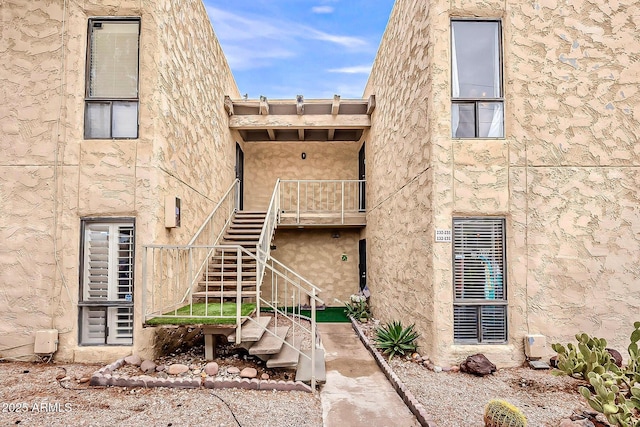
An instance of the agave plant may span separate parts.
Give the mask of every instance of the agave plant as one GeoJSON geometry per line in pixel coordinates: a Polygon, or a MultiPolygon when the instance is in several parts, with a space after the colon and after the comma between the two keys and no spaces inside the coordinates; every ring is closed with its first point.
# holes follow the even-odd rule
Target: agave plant
{"type": "Polygon", "coordinates": [[[376,347],[389,356],[389,361],[397,354],[403,355],[410,354],[417,349],[416,339],[420,336],[414,329],[415,325],[411,325],[405,328],[400,321],[393,321],[376,329],[376,335],[374,339],[376,347]]]}

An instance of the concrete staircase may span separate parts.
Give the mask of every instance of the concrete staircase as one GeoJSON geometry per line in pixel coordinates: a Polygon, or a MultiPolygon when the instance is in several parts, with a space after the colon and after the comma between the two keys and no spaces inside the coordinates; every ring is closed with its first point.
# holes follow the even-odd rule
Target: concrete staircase
{"type": "MultiPolygon", "coordinates": [[[[193,294],[193,298],[206,299],[213,302],[226,298],[235,298],[238,273],[238,259],[235,249],[223,252],[218,250],[211,258],[197,289],[193,294]]],[[[230,224],[223,235],[221,245],[240,245],[248,251],[255,254],[257,245],[264,223],[266,212],[240,211],[235,213],[230,224]]],[[[253,299],[257,297],[256,261],[249,256],[242,256],[242,298],[253,299]]]]}
{"type": "MultiPolygon", "coordinates": [[[[311,371],[310,350],[301,350],[302,339],[299,334],[295,336],[288,334],[290,326],[275,325],[273,316],[263,314],[259,320],[254,317],[245,321],[241,329],[241,337],[239,341],[235,331],[226,337],[229,343],[234,343],[248,350],[249,354],[256,356],[265,361],[268,368],[296,369],[296,374],[295,380],[307,383],[311,383],[311,371]],[[307,354],[307,358],[300,353],[307,354]]],[[[317,383],[324,383],[326,379],[324,349],[316,348],[316,365],[315,374],[317,383]]]]}

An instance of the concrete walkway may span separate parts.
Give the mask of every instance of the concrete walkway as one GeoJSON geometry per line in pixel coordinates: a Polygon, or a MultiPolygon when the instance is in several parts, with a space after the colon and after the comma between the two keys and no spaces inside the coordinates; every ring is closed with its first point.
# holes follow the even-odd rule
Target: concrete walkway
{"type": "Polygon", "coordinates": [[[374,427],[419,426],[419,423],[395,391],[370,354],[358,338],[350,323],[319,323],[318,328],[326,354],[326,383],[321,387],[320,392],[323,410],[323,427],[355,427],[359,426],[374,427]]]}

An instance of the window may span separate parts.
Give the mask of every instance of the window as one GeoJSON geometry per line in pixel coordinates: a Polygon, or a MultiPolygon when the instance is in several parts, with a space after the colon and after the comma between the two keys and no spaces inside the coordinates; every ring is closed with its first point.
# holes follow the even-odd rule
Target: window
{"type": "Polygon", "coordinates": [[[457,138],[504,138],[504,104],[502,88],[501,33],[500,22],[494,21],[453,20],[451,24],[452,92],[452,137],[457,138]]]}
{"type": "Polygon", "coordinates": [[[454,255],[453,265],[454,299],[454,342],[461,344],[502,343],[507,342],[507,303],[505,279],[505,220],[500,218],[455,218],[453,222],[453,243],[454,255]]]}
{"type": "Polygon", "coordinates": [[[116,344],[131,345],[133,336],[133,292],[134,270],[134,225],[132,221],[105,221],[84,220],[82,224],[81,277],[81,294],[79,299],[80,313],[80,343],[91,345],[116,344]]]}
{"type": "Polygon", "coordinates": [[[140,21],[136,19],[121,20],[89,19],[89,28],[85,106],[85,139],[138,138],[138,120],[139,36],[140,21]]]}

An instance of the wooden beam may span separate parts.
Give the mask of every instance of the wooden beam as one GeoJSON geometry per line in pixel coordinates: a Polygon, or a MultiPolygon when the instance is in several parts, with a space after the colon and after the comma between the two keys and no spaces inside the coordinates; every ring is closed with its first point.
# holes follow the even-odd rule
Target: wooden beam
{"type": "Polygon", "coordinates": [[[334,139],[335,133],[335,129],[329,129],[328,132],[328,140],[331,141],[334,139]]]}
{"type": "Polygon", "coordinates": [[[304,128],[299,128],[298,131],[298,137],[300,141],[304,141],[305,136],[304,133],[305,133],[304,128]]]}
{"type": "Polygon", "coordinates": [[[273,129],[267,129],[267,132],[270,140],[273,141],[275,140],[275,132],[277,132],[273,129]]]}
{"type": "Polygon", "coordinates": [[[228,115],[231,116],[234,114],[233,103],[231,100],[231,98],[229,96],[225,95],[224,100],[224,107],[228,115]]]}
{"type": "Polygon", "coordinates": [[[369,115],[374,111],[376,106],[375,95],[370,95],[368,102],[367,110],[366,114],[369,115]]]}
{"type": "Polygon", "coordinates": [[[304,96],[302,95],[297,95],[296,98],[296,110],[298,115],[303,115],[304,113],[304,96]]]}
{"type": "Polygon", "coordinates": [[[259,113],[262,115],[268,115],[269,113],[269,105],[265,96],[260,96],[259,113]]]}
{"type": "Polygon", "coordinates": [[[371,117],[365,114],[331,116],[333,115],[325,115],[235,115],[231,117],[229,127],[233,129],[242,130],[281,129],[352,129],[363,129],[371,127],[371,117]]]}
{"type": "Polygon", "coordinates": [[[333,115],[337,115],[339,112],[340,100],[340,96],[338,95],[334,95],[331,111],[332,116],[333,115]]]}

